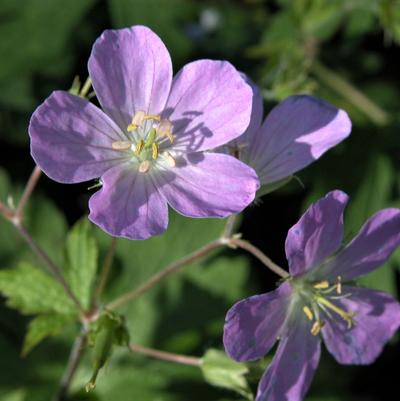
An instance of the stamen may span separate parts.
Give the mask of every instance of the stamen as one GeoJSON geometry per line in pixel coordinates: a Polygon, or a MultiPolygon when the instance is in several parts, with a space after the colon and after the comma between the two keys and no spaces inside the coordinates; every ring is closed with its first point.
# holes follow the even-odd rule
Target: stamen
{"type": "Polygon", "coordinates": [[[325,306],[336,313],[346,322],[349,330],[353,325],[353,320],[352,318],[356,315],[353,313],[349,313],[342,309],[325,298],[320,296],[316,296],[316,300],[318,304],[322,306],[323,305],[325,306]]]}
{"type": "Polygon", "coordinates": [[[153,142],[152,145],[152,157],[154,160],[158,158],[159,150],[158,144],[155,142],[153,142]]]}
{"type": "Polygon", "coordinates": [[[131,145],[131,142],[127,141],[113,141],[111,145],[112,149],[117,150],[126,150],[130,149],[131,145]]]}
{"type": "Polygon", "coordinates": [[[144,139],[140,139],[136,146],[136,148],[135,152],[137,156],[139,156],[143,149],[145,144],[143,140],[144,139]]]}
{"type": "Polygon", "coordinates": [[[128,125],[127,130],[129,132],[136,130],[143,122],[145,120],[146,116],[145,112],[143,111],[137,111],[134,115],[132,119],[131,124],[128,125]]]}
{"type": "Polygon", "coordinates": [[[163,154],[163,155],[167,161],[168,163],[171,167],[175,167],[176,165],[176,160],[174,158],[169,152],[165,151],[163,154]]]}
{"type": "Polygon", "coordinates": [[[310,331],[313,336],[315,336],[319,334],[322,328],[325,324],[324,322],[320,320],[316,320],[313,325],[310,331]]]}
{"type": "Polygon", "coordinates": [[[160,120],[160,116],[158,115],[145,115],[143,119],[145,120],[152,119],[156,120],[160,120]]]}
{"type": "Polygon", "coordinates": [[[157,129],[157,132],[160,137],[165,137],[165,136],[169,139],[171,143],[173,143],[174,137],[172,134],[172,123],[167,119],[162,119],[158,125],[156,129],[157,129]]]}
{"type": "Polygon", "coordinates": [[[140,173],[146,173],[150,170],[151,164],[149,160],[145,160],[141,162],[138,169],[140,173]]]}
{"type": "Polygon", "coordinates": [[[314,284],[313,287],[316,289],[328,289],[330,285],[328,281],[326,280],[322,281],[321,281],[314,284]]]}
{"type": "Polygon", "coordinates": [[[336,287],[336,291],[338,294],[342,294],[342,285],[341,276],[338,276],[337,278],[336,287]]]}
{"type": "Polygon", "coordinates": [[[312,321],[314,317],[313,318],[313,314],[311,310],[308,306],[304,306],[303,309],[304,314],[305,314],[310,321],[312,321]]]}

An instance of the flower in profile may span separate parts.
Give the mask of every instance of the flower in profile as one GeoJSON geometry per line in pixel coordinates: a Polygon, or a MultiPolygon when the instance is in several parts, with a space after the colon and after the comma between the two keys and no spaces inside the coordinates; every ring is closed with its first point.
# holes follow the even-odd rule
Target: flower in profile
{"type": "Polygon", "coordinates": [[[137,26],[119,30],[106,30],[94,44],[88,65],[91,81],[102,110],[86,100],[62,91],[56,91],[35,111],[30,121],[31,153],[38,166],[51,178],[61,183],[76,183],[101,177],[102,188],[89,199],[90,220],[112,235],[136,239],[144,239],[164,231],[168,223],[168,204],[183,215],[194,217],[225,217],[246,207],[253,199],[259,183],[254,170],[231,156],[206,152],[231,140],[243,133],[249,124],[252,102],[252,90],[230,63],[222,61],[200,60],[187,64],[172,80],[172,66],[169,54],[159,37],[146,27],[137,26]]]}
{"type": "Polygon", "coordinates": [[[304,168],[319,158],[328,150],[336,145],[349,136],[351,129],[351,122],[346,112],[333,106],[325,101],[309,95],[298,95],[289,97],[273,108],[263,122],[263,99],[259,89],[250,79],[243,74],[244,77],[253,90],[253,105],[250,123],[244,134],[223,147],[225,152],[232,154],[255,169],[259,177],[261,186],[260,194],[269,192],[290,180],[294,173],[304,168]]]}
{"type": "Polygon", "coordinates": [[[347,195],[340,191],[333,191],[311,206],[296,225],[289,230],[285,246],[290,275],[276,290],[240,301],[228,311],[224,331],[224,343],[227,354],[237,361],[248,361],[260,358],[270,350],[279,337],[280,342],[273,360],[262,377],[258,388],[257,401],[298,401],[303,398],[310,385],[320,357],[320,338],[321,334],[328,350],[340,364],[368,364],[373,362],[381,352],[385,344],[400,326],[400,304],[386,293],[347,284],[356,278],[373,270],[385,262],[400,243],[400,209],[385,209],[378,212],[365,223],[356,237],[344,248],[340,248],[343,237],[343,212],[348,199],[347,195]]]}

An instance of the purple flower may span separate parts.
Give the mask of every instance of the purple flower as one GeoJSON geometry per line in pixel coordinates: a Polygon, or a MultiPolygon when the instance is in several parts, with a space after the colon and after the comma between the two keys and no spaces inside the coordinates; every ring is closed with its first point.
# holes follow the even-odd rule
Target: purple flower
{"type": "Polygon", "coordinates": [[[323,338],[327,348],[338,362],[344,364],[368,364],[373,362],[381,352],[385,344],[400,326],[400,304],[390,296],[382,292],[351,286],[348,282],[373,270],[385,262],[400,243],[400,209],[385,209],[378,212],[365,223],[356,237],[346,247],[341,248],[343,236],[343,212],[349,196],[340,191],[333,191],[311,206],[296,225],[289,230],[285,246],[291,276],[274,291],[243,300],[234,305],[228,312],[224,329],[224,345],[229,356],[238,361],[248,361],[260,358],[270,350],[279,336],[280,342],[273,360],[259,383],[257,401],[297,401],[302,399],[309,387],[320,358],[320,333],[323,338]]]}
{"type": "Polygon", "coordinates": [[[277,187],[279,183],[284,183],[296,172],[307,166],[320,157],[328,150],[349,136],[351,129],[351,122],[346,112],[335,107],[315,97],[304,95],[291,96],[276,106],[269,114],[263,122],[263,100],[259,88],[243,74],[248,83],[253,88],[253,104],[250,124],[244,134],[223,148],[255,169],[259,177],[261,185],[266,186],[260,190],[265,193],[277,187]]]}
{"type": "Polygon", "coordinates": [[[164,231],[168,223],[168,204],[182,214],[192,217],[225,217],[246,207],[253,199],[259,184],[255,172],[243,163],[229,156],[204,151],[222,145],[243,133],[249,124],[252,101],[252,90],[230,63],[222,61],[200,60],[187,64],[172,80],[172,66],[169,54],[159,37],[146,27],[138,26],[132,28],[105,31],[94,44],[88,65],[90,78],[103,111],[82,98],[60,91],[55,92],[33,113],[29,129],[32,156],[41,169],[51,178],[62,183],[76,183],[101,177],[102,188],[89,199],[90,220],[112,235],[136,239],[144,239],[164,231]]]}

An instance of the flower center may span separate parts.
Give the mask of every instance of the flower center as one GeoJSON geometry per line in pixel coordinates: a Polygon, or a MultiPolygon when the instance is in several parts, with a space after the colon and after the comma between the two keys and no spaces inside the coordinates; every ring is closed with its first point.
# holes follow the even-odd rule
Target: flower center
{"type": "Polygon", "coordinates": [[[127,128],[128,135],[128,140],[120,141],[114,141],[111,145],[112,149],[122,151],[130,151],[139,164],[138,171],[141,173],[147,173],[150,169],[155,161],[161,156],[167,163],[171,167],[175,167],[176,162],[172,155],[166,150],[159,152],[166,140],[173,144],[174,138],[172,131],[172,123],[167,119],[163,119],[158,115],[151,115],[147,114],[143,111],[137,111],[134,115],[131,122],[127,128]]]}
{"type": "Polygon", "coordinates": [[[298,289],[301,294],[307,301],[303,307],[302,310],[305,315],[312,323],[310,331],[312,335],[318,335],[325,323],[325,321],[321,319],[321,311],[323,311],[326,317],[332,319],[334,314],[338,315],[341,319],[345,321],[349,330],[354,326],[354,319],[355,313],[347,311],[334,303],[334,300],[351,297],[351,294],[342,294],[342,285],[341,278],[339,275],[333,285],[327,280],[312,283],[311,287],[302,285],[298,289]]]}

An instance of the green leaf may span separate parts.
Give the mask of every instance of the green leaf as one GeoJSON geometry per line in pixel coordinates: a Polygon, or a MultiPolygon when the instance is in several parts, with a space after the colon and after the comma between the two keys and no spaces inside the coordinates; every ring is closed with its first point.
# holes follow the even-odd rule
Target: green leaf
{"type": "Polygon", "coordinates": [[[96,241],[92,234],[92,226],[87,218],[84,218],[76,223],[69,233],[66,243],[66,265],[65,269],[67,278],[72,290],[82,304],[84,308],[89,308],[91,299],[91,295],[94,282],[96,276],[98,257],[98,250],[96,241]]]}
{"type": "Polygon", "coordinates": [[[17,389],[19,390],[15,390],[6,393],[0,392],[0,399],[3,401],[24,401],[26,398],[26,391],[22,389],[17,389]]]}
{"type": "Polygon", "coordinates": [[[65,315],[72,315],[76,313],[75,306],[65,293],[61,285],[48,274],[26,263],[24,263],[13,269],[5,269],[0,271],[0,291],[7,299],[7,304],[25,314],[50,313],[57,313],[65,315]]]}
{"type": "Polygon", "coordinates": [[[22,351],[23,356],[27,355],[31,350],[45,338],[49,336],[54,336],[60,333],[64,326],[73,320],[73,316],[51,314],[49,315],[40,315],[36,317],[30,322],[28,327],[28,331],[25,337],[23,346],[22,351]]]}
{"type": "Polygon", "coordinates": [[[245,375],[250,372],[248,368],[245,364],[236,362],[227,357],[224,352],[213,349],[209,349],[201,360],[201,367],[204,378],[209,384],[219,387],[221,387],[235,391],[249,400],[253,400],[254,398],[246,379],[245,375]]]}

